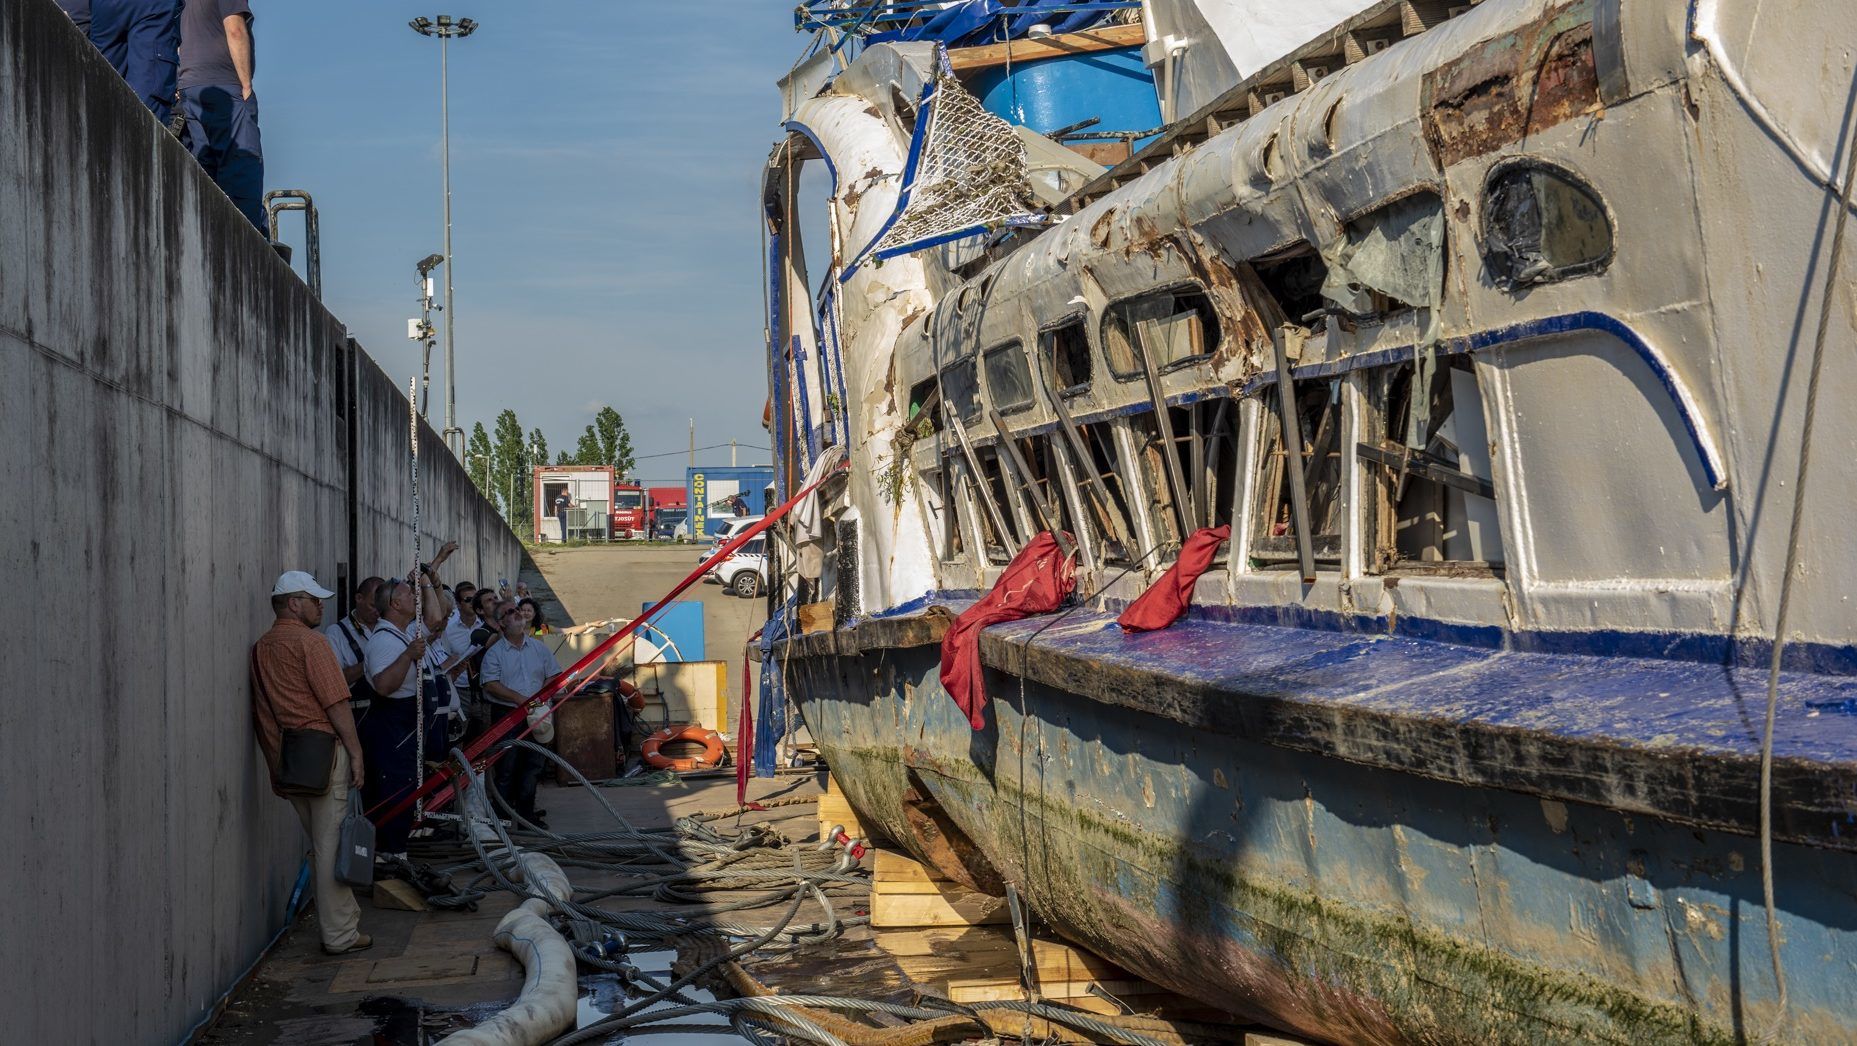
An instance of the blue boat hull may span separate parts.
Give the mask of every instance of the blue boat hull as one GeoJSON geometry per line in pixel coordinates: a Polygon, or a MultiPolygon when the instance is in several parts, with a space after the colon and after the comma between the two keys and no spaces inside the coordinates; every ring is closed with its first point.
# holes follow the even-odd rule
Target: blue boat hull
{"type": "Polygon", "coordinates": [[[853,642],[787,645],[786,671],[800,709],[845,792],[872,829],[983,888],[999,877],[1015,882],[1039,915],[1063,933],[1163,985],[1245,1018],[1340,1042],[1730,1042],[1778,1035],[1786,1042],[1857,1042],[1857,859],[1842,849],[1775,843],[1781,950],[1791,995],[1783,1026],[1769,957],[1754,838],[1611,808],[1462,784],[1263,743],[989,669],[989,728],[976,734],[938,683],[936,644],[858,650],[853,642]]]}

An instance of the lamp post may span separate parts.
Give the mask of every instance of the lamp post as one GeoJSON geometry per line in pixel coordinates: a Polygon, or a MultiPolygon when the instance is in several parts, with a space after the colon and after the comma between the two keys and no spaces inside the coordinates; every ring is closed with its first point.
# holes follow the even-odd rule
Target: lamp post
{"type": "MultiPolygon", "coordinates": [[[[450,39],[468,37],[479,25],[470,18],[455,19],[449,15],[440,14],[435,19],[419,16],[408,24],[422,36],[435,37],[440,41],[441,59],[441,107],[442,139],[444,258],[448,263],[452,257],[451,236],[451,197],[449,165],[448,108],[448,43],[450,39]]],[[[455,423],[455,367],[454,344],[455,313],[453,307],[452,264],[445,266],[445,291],[444,310],[446,314],[445,349],[445,409],[443,439],[455,456],[463,453],[462,431],[455,423]]]]}

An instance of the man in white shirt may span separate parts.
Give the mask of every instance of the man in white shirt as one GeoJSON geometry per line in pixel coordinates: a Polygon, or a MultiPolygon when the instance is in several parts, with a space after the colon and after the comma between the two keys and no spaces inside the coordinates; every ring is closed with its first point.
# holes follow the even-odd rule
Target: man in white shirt
{"type": "MultiPolygon", "coordinates": [[[[370,810],[383,802],[396,803],[414,790],[418,780],[418,698],[424,677],[437,673],[436,644],[427,643],[433,614],[427,614],[427,624],[414,625],[415,603],[413,586],[398,578],[384,581],[376,589],[375,602],[380,618],[366,645],[367,676],[377,696],[363,725],[364,757],[374,772],[370,775],[371,793],[363,796],[370,810]]],[[[376,853],[383,857],[402,856],[413,824],[411,810],[377,824],[376,853]]],[[[445,733],[441,716],[428,698],[426,744],[428,758],[442,758],[445,733]]],[[[417,575],[428,608],[439,596],[429,572],[417,575]]]]}
{"type": "Polygon", "coordinates": [[[371,576],[361,581],[354,590],[352,611],[344,618],[321,629],[334,653],[350,691],[350,708],[358,724],[369,707],[374,694],[366,672],[366,646],[381,617],[373,599],[383,579],[371,576]]]}
{"type": "MultiPolygon", "coordinates": [[[[528,700],[563,672],[553,652],[541,641],[528,635],[528,616],[519,605],[507,605],[498,611],[503,640],[486,650],[480,671],[481,686],[494,718],[499,718],[528,700]]],[[[496,787],[515,812],[541,827],[546,827],[545,812],[535,808],[535,794],[544,763],[542,755],[527,749],[511,748],[500,757],[496,771],[496,787]]]]}

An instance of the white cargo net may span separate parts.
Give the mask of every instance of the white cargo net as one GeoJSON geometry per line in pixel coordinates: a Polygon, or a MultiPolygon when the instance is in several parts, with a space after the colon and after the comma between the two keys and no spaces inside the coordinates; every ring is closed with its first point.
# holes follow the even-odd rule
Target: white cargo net
{"type": "Polygon", "coordinates": [[[921,126],[917,130],[897,212],[866,254],[880,260],[1010,225],[1036,225],[1045,222],[1030,187],[1026,149],[1009,122],[987,111],[954,77],[943,52],[931,90],[925,93],[921,126]]]}

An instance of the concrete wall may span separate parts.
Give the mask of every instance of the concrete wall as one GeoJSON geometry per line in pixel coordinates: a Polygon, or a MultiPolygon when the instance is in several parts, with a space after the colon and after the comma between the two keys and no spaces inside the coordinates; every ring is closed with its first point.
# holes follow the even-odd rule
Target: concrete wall
{"type": "MultiPolygon", "coordinates": [[[[279,928],[304,841],[288,804],[270,795],[250,731],[246,650],[268,622],[267,589],[283,568],[309,568],[327,583],[411,565],[404,387],[374,365],[47,0],[0,2],[0,579],[0,625],[9,637],[0,710],[0,891],[9,911],[0,939],[0,1012],[10,1042],[165,1042],[180,1039],[279,928]]],[[[522,550],[428,428],[422,437],[427,550],[443,535],[464,541],[456,576],[516,576],[522,550]]]]}

